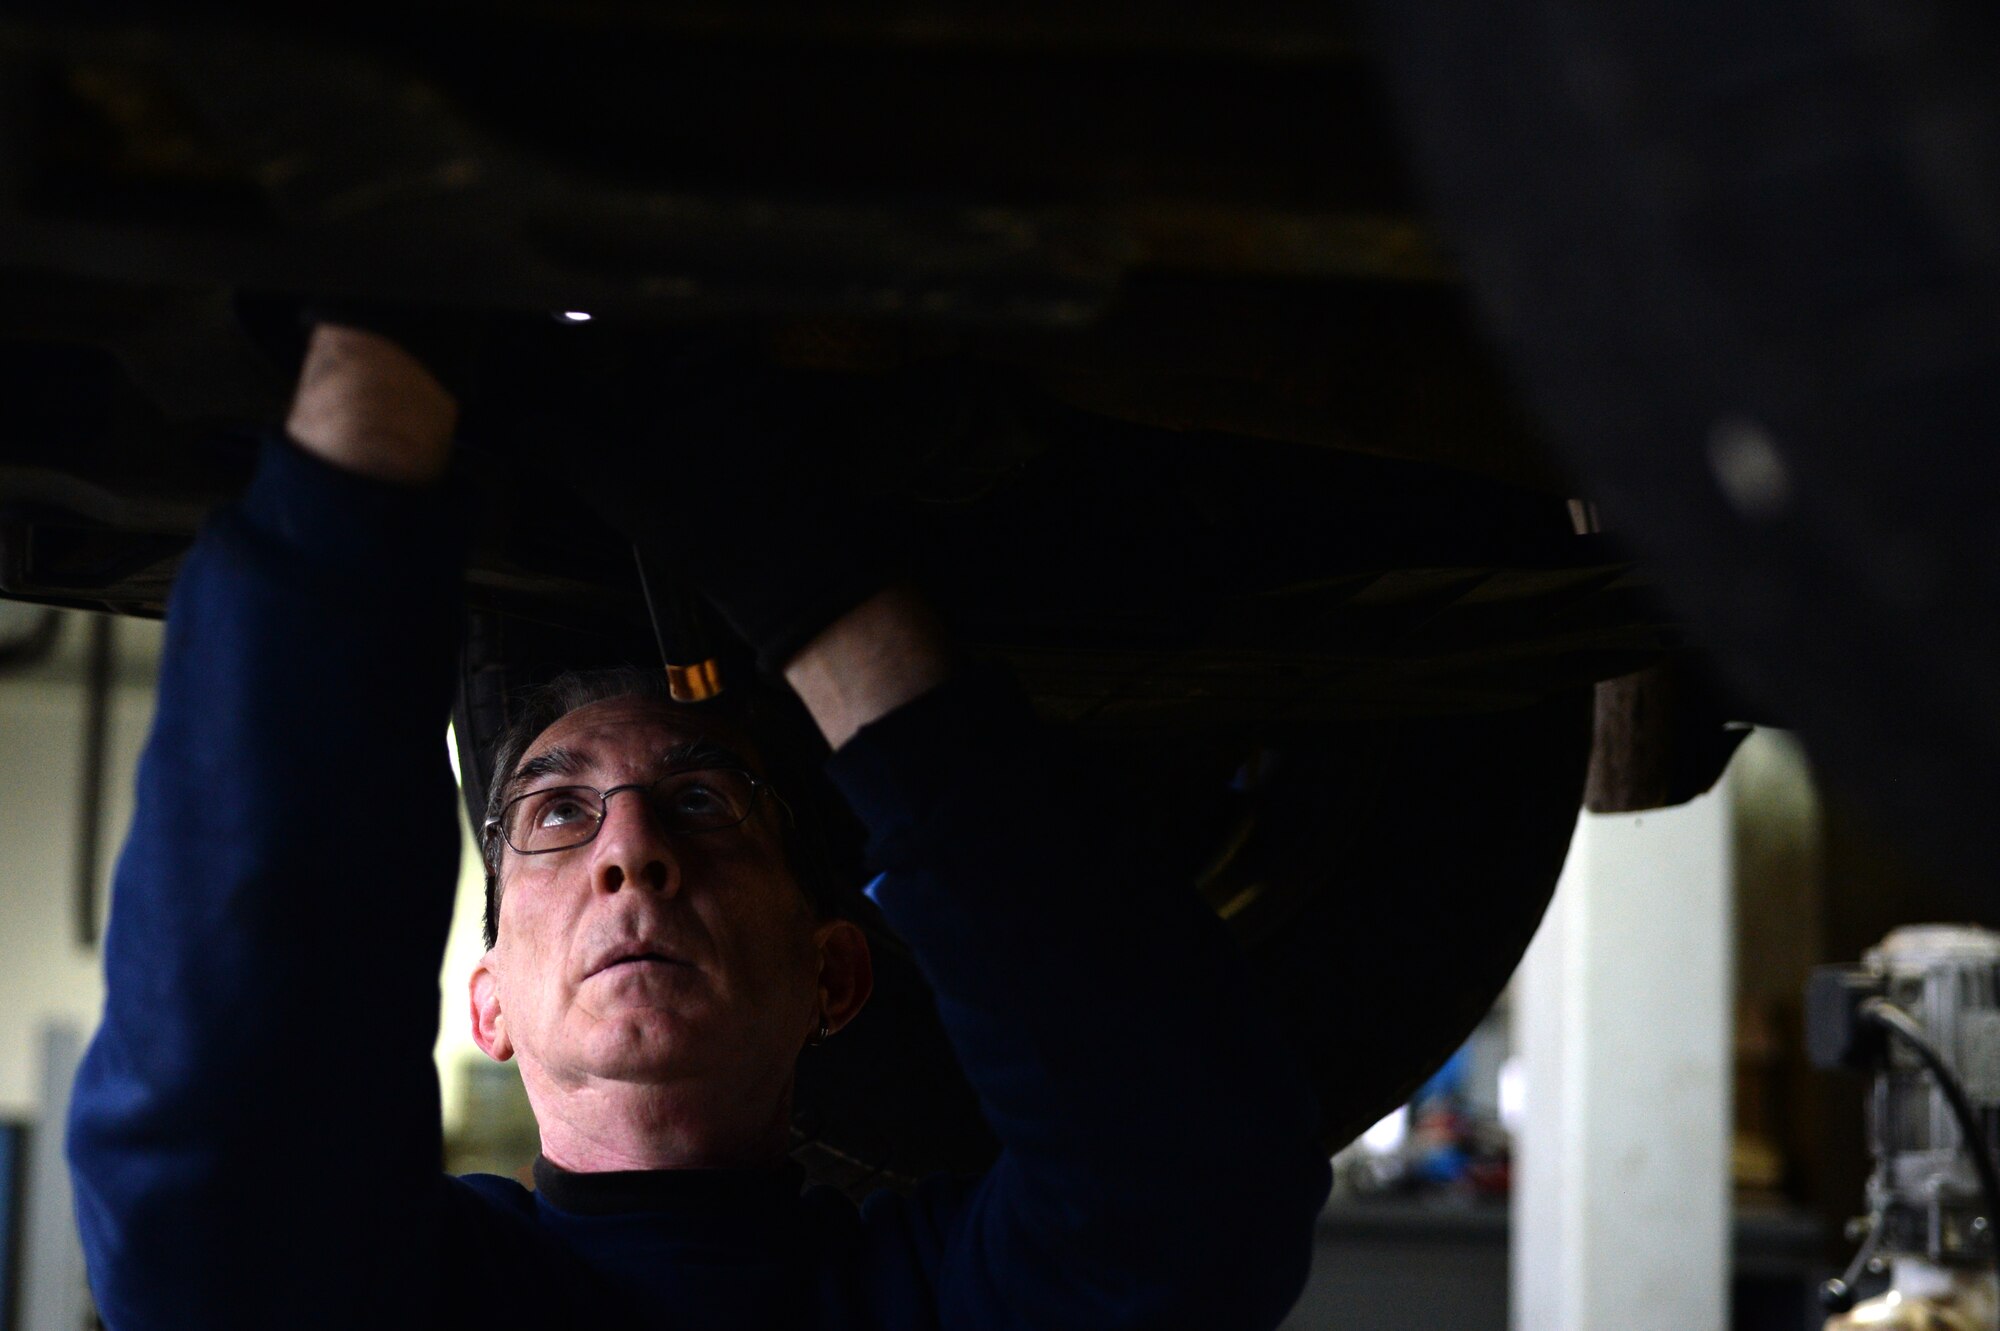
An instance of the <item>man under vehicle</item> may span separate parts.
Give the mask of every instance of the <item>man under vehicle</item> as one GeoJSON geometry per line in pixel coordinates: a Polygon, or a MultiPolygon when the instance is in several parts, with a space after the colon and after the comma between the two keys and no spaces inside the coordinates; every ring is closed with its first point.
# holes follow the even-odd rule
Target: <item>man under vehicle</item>
{"type": "Polygon", "coordinates": [[[110,1327],[655,1325],[663,1327],[1271,1327],[1297,1296],[1328,1177],[1309,1093],[1218,924],[1188,888],[1145,881],[1114,819],[1115,793],[991,671],[960,666],[919,601],[755,526],[760,506],[725,493],[673,496],[672,458],[595,496],[631,534],[672,547],[677,532],[720,523],[758,554],[695,567],[698,584],[799,696],[833,750],[829,773],[867,828],[882,910],[915,951],[1003,1152],[980,1179],[940,1179],[854,1207],[784,1161],[794,1059],[859,1014],[870,988],[866,943],[854,925],[813,907],[787,857],[782,791],[772,792],[753,742],[643,693],[601,698],[554,717],[499,775],[492,826],[497,931],[469,993],[481,1047],[519,1062],[542,1135],[537,1187],[441,1175],[432,1016],[457,846],[438,731],[449,699],[462,525],[446,478],[457,405],[422,363],[376,333],[325,325],[316,330],[286,433],[269,442],[247,498],[212,521],[184,567],[170,610],[160,698],[106,940],[107,1008],[72,1097],[70,1151],[93,1286],[110,1327]]]}

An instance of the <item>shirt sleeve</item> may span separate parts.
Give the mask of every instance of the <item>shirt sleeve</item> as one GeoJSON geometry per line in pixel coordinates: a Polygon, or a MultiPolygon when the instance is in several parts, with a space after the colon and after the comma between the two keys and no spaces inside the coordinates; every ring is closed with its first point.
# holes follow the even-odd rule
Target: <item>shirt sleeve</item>
{"type": "Polygon", "coordinates": [[[1227,932],[1187,884],[1159,881],[1156,857],[1134,843],[1116,782],[1034,717],[1019,693],[992,671],[959,677],[865,730],[831,759],[832,775],[870,831],[870,855],[883,876],[873,895],[911,947],[936,993],[940,1015],[1003,1148],[997,1164],[967,1193],[938,1192],[906,1215],[875,1211],[879,1223],[906,1227],[924,1210],[939,1317],[944,1327],[1271,1328],[1283,1319],[1306,1280],[1314,1222],[1330,1187],[1330,1167],[1316,1139],[1316,1107],[1297,1060],[1255,994],[1227,932]]]}
{"type": "Polygon", "coordinates": [[[134,820],[116,874],[105,946],[106,1008],[72,1092],[68,1147],[92,1287],[110,1327],[321,1325],[422,1325],[422,1289],[436,1253],[428,1218],[439,1203],[440,1128],[434,1062],[437,983],[458,859],[456,796],[444,745],[457,628],[463,521],[452,492],[402,489],[346,474],[273,437],[247,496],[210,521],[183,564],[169,607],[155,722],[140,764],[134,820]]]}

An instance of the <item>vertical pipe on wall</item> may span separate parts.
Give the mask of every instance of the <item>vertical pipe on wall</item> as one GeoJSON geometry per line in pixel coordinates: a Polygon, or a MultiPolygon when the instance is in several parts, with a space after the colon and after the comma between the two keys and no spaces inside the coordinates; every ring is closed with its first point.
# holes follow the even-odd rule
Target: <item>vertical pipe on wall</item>
{"type": "Polygon", "coordinates": [[[102,811],[115,659],[115,616],[102,614],[92,617],[87,653],[84,726],[82,740],[81,777],[76,809],[77,840],[73,897],[76,934],[81,946],[96,946],[98,935],[102,811]]]}

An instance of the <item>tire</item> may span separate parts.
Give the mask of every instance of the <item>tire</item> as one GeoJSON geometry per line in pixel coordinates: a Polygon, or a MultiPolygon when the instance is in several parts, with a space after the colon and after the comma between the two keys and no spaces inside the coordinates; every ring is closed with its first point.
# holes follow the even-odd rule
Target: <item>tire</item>
{"type": "Polygon", "coordinates": [[[1910,851],[1973,882],[1991,883],[2000,865],[1990,814],[2000,727],[2000,562],[1992,539],[2000,491],[2000,117],[2000,28],[1990,7],[1945,0],[1778,0],[1750,8],[1709,0],[1669,7],[1542,0],[1506,5],[1380,2],[1373,6],[1375,37],[1421,164],[1491,329],[1613,530],[1629,534],[1738,689],[1770,719],[1798,727],[1825,771],[1873,804],[1910,851]]]}

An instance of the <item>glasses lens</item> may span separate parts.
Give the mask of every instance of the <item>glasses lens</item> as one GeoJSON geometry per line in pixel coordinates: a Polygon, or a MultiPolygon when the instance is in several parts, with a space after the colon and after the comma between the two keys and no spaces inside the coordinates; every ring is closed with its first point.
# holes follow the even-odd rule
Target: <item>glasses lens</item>
{"type": "Polygon", "coordinates": [[[748,818],[757,788],[747,773],[731,769],[711,769],[674,773],[660,779],[652,787],[655,808],[665,830],[671,833],[710,831],[735,826],[748,818]]]}
{"type": "MultiPolygon", "coordinates": [[[[748,818],[760,787],[748,773],[733,769],[705,769],[668,774],[646,788],[661,829],[670,834],[711,831],[737,826],[748,818]]],[[[583,786],[561,786],[528,793],[507,804],[500,826],[508,844],[517,852],[530,854],[576,847],[594,838],[605,816],[604,796],[597,790],[583,786]]]]}
{"type": "Polygon", "coordinates": [[[508,806],[503,821],[503,830],[509,844],[518,852],[535,853],[565,848],[583,843],[593,836],[603,816],[603,805],[597,792],[587,787],[554,787],[520,796],[508,806]]]}

